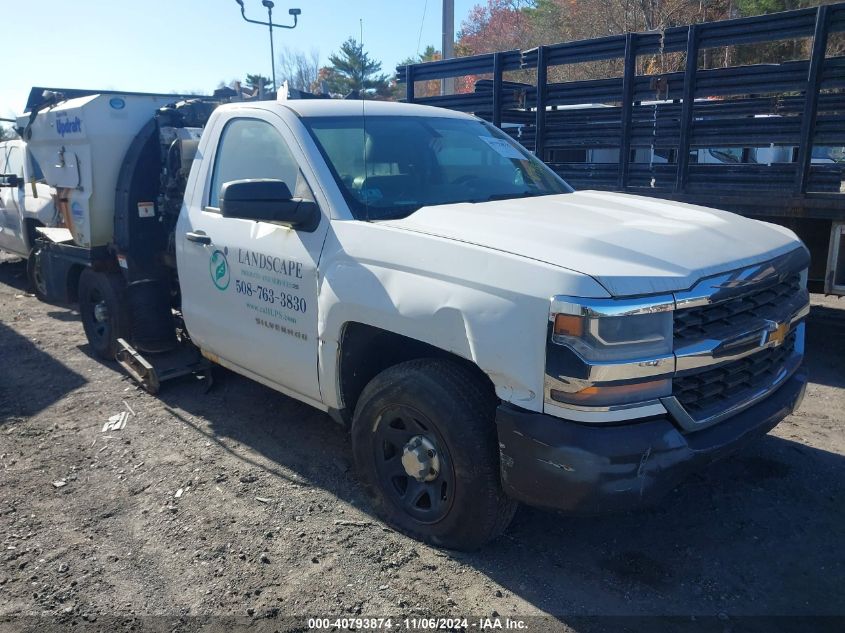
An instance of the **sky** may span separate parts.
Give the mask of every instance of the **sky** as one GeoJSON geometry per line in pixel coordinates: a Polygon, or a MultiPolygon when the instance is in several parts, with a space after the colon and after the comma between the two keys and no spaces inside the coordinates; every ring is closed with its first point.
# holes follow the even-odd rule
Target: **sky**
{"type": "MultiPolygon", "coordinates": [[[[248,73],[270,75],[269,34],[267,28],[243,22],[236,0],[40,0],[5,26],[2,38],[6,64],[0,87],[0,118],[21,114],[31,86],[151,92],[212,92],[220,83],[242,78],[248,73]]],[[[308,52],[316,48],[323,64],[349,35],[358,39],[362,22],[364,48],[383,64],[383,72],[393,73],[396,63],[419,52],[430,44],[440,49],[442,0],[275,0],[274,23],[291,24],[288,8],[298,7],[303,11],[296,29],[274,29],[277,55],[284,46],[308,52]]],[[[482,0],[455,0],[455,30],[473,6],[482,0]]],[[[266,20],[267,14],[260,0],[244,0],[248,18],[266,20]]]]}

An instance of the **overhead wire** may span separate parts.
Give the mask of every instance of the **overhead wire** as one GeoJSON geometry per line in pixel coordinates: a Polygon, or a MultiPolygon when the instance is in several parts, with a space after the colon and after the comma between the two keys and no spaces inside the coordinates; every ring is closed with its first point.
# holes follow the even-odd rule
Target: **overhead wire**
{"type": "Polygon", "coordinates": [[[419,31],[418,40],[416,51],[417,58],[419,57],[421,41],[425,20],[426,17],[428,0],[425,0],[423,12],[419,31]]]}

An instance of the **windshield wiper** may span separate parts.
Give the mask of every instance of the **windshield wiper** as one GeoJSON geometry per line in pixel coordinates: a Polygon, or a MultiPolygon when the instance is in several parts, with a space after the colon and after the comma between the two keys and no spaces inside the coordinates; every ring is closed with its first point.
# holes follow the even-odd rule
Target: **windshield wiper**
{"type": "Polygon", "coordinates": [[[410,205],[401,209],[394,209],[384,212],[379,212],[371,207],[368,214],[368,221],[374,221],[400,219],[407,217],[420,209],[423,205],[410,205]]]}
{"type": "Polygon", "coordinates": [[[492,194],[486,198],[472,201],[474,203],[491,201],[535,197],[545,195],[550,195],[545,192],[537,192],[525,191],[523,192],[506,193],[496,194],[492,194]]]}

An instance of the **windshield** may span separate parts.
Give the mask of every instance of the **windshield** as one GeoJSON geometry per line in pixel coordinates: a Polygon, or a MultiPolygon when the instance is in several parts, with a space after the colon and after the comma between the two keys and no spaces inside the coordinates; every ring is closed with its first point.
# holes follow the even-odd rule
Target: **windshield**
{"type": "Polygon", "coordinates": [[[574,191],[546,166],[498,129],[481,121],[442,117],[385,116],[311,117],[303,120],[326,160],[356,219],[373,220],[405,217],[424,206],[466,202],[475,202],[566,193],[574,191]]]}

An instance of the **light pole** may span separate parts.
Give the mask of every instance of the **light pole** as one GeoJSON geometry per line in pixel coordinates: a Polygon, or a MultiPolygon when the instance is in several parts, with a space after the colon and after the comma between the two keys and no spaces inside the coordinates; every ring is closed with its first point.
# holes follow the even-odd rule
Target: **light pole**
{"type": "MultiPolygon", "coordinates": [[[[442,60],[454,58],[454,0],[443,0],[442,19],[442,60]]],[[[455,78],[453,77],[443,78],[441,85],[441,95],[454,94],[455,78]]]]}
{"type": "Polygon", "coordinates": [[[272,11],[275,5],[271,0],[262,0],[262,5],[268,9],[268,21],[264,22],[247,18],[245,14],[245,9],[243,0],[235,0],[240,7],[241,12],[243,19],[247,22],[255,24],[269,26],[271,59],[272,83],[274,93],[276,90],[275,62],[274,50],[273,31],[273,27],[288,29],[296,28],[298,16],[301,15],[301,10],[297,8],[293,8],[288,11],[289,15],[293,16],[294,21],[293,25],[288,25],[274,24],[272,20],[272,11]]]}

